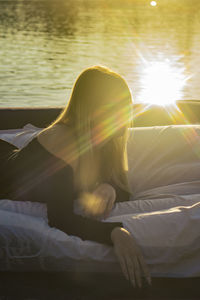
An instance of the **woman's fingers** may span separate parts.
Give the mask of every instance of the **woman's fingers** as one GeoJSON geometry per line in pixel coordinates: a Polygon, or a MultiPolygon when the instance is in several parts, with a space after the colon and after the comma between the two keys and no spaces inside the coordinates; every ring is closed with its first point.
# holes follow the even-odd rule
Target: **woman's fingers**
{"type": "Polygon", "coordinates": [[[134,265],[134,269],[136,281],[138,285],[141,289],[142,286],[142,283],[141,272],[139,263],[137,257],[134,257],[133,259],[134,265]]]}
{"type": "Polygon", "coordinates": [[[113,206],[115,202],[113,199],[109,199],[109,202],[108,200],[107,205],[105,209],[104,215],[104,219],[106,219],[110,213],[113,208],[113,206]]]}
{"type": "MultiPolygon", "coordinates": [[[[145,262],[141,251],[132,235],[124,228],[116,228],[112,231],[111,236],[111,238],[113,242],[115,252],[119,258],[121,266],[122,266],[123,273],[125,273],[123,259],[125,260],[128,274],[130,280],[135,288],[136,284],[140,287],[142,287],[142,281],[143,273],[144,271],[145,276],[149,283],[150,284],[151,277],[146,263],[145,262]],[[122,256],[123,258],[120,257],[122,256]]],[[[127,275],[125,275],[126,277],[127,279],[127,275]]]]}
{"type": "Polygon", "coordinates": [[[133,256],[130,254],[125,253],[124,255],[119,253],[117,253],[117,254],[122,271],[128,281],[129,279],[130,281],[135,288],[138,285],[141,289],[142,285],[142,273],[141,266],[139,262],[139,258],[137,256],[133,256]]]}
{"type": "Polygon", "coordinates": [[[94,219],[100,219],[104,218],[105,219],[110,213],[113,207],[115,201],[116,195],[116,193],[113,187],[108,184],[100,184],[92,193],[90,196],[92,198],[85,199],[85,201],[82,201],[83,211],[84,209],[84,215],[94,219]]]}
{"type": "Polygon", "coordinates": [[[96,198],[96,203],[95,208],[92,213],[92,215],[95,219],[95,217],[99,219],[103,218],[105,219],[109,214],[113,207],[115,201],[116,195],[116,193],[113,187],[110,185],[106,183],[102,183],[104,184],[100,184],[93,192],[93,194],[96,198]]]}
{"type": "Polygon", "coordinates": [[[126,261],[128,269],[129,279],[132,283],[135,288],[136,284],[134,270],[133,260],[129,257],[131,256],[126,256],[126,261]]]}
{"type": "Polygon", "coordinates": [[[129,277],[128,270],[125,258],[124,259],[123,255],[118,254],[119,261],[122,271],[124,274],[127,280],[129,280],[129,277]]]}
{"type": "Polygon", "coordinates": [[[110,201],[109,197],[105,197],[104,195],[104,198],[99,196],[97,193],[95,196],[96,198],[95,210],[94,208],[93,212],[93,216],[96,217],[105,217],[105,214],[108,214],[112,208],[112,205],[113,201],[110,201]]]}
{"type": "Polygon", "coordinates": [[[99,217],[103,216],[105,212],[106,211],[109,204],[109,201],[106,199],[102,199],[98,200],[99,202],[99,206],[97,208],[96,215],[99,217]]]}
{"type": "Polygon", "coordinates": [[[101,210],[100,216],[104,218],[105,219],[107,218],[113,208],[114,203],[115,203],[114,199],[110,199],[104,200],[104,199],[102,200],[103,204],[101,210]]]}
{"type": "Polygon", "coordinates": [[[151,285],[151,276],[147,265],[142,255],[139,255],[138,257],[140,265],[141,265],[144,275],[148,283],[151,285]]]}
{"type": "Polygon", "coordinates": [[[93,209],[92,211],[91,209],[91,217],[96,218],[102,218],[107,210],[108,202],[108,200],[106,199],[97,198],[97,200],[93,209]]]}
{"type": "Polygon", "coordinates": [[[134,286],[134,288],[137,284],[141,289],[142,285],[142,270],[141,266],[139,262],[139,258],[136,256],[132,257],[128,256],[126,258],[128,268],[128,272],[130,280],[134,286]]]}

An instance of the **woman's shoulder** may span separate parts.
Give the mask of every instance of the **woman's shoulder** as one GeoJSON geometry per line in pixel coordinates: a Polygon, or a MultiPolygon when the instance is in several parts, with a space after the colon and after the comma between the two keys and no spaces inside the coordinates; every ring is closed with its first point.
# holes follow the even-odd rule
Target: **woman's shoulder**
{"type": "Polygon", "coordinates": [[[77,154],[78,156],[78,151],[77,151],[75,135],[74,135],[72,129],[67,126],[63,124],[55,124],[54,126],[47,128],[43,130],[37,135],[37,139],[40,144],[48,151],[55,156],[61,159],[66,163],[71,165],[75,171],[77,163],[76,156],[77,154]]]}
{"type": "Polygon", "coordinates": [[[50,141],[52,137],[56,138],[57,139],[62,135],[70,136],[71,132],[71,130],[69,130],[69,127],[63,124],[62,124],[59,123],[52,126],[47,127],[40,131],[37,137],[39,137],[39,140],[44,141],[50,140],[48,141],[50,141]]]}

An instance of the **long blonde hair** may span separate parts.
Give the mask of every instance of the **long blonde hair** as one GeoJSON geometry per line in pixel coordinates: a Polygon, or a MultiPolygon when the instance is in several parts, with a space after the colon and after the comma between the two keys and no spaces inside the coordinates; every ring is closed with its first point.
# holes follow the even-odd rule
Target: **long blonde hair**
{"type": "MultiPolygon", "coordinates": [[[[79,156],[79,164],[74,179],[80,191],[89,191],[93,189],[97,183],[106,182],[111,179],[121,188],[131,193],[131,191],[127,177],[128,169],[127,150],[128,128],[133,126],[133,111],[132,94],[124,78],[117,73],[102,65],[98,65],[87,68],[80,73],[75,82],[67,105],[58,116],[47,128],[54,126],[56,124],[63,124],[72,126],[76,136],[79,156]],[[97,148],[93,147],[91,131],[92,127],[93,118],[92,118],[94,111],[98,112],[98,108],[101,108],[104,103],[113,105],[110,115],[114,114],[114,110],[119,106],[117,112],[123,113],[126,117],[124,124],[120,124],[120,117],[118,126],[123,128],[124,130],[120,138],[111,134],[112,128],[108,128],[107,135],[111,137],[101,148],[97,153],[97,148]],[[100,168],[95,174],[94,165],[98,155],[100,155],[100,168]]],[[[103,140],[99,138],[99,144],[103,140]]]]}

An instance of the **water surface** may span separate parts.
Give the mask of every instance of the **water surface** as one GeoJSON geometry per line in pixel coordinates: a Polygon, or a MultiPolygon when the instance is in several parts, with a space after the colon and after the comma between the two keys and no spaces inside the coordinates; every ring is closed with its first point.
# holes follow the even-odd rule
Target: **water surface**
{"type": "Polygon", "coordinates": [[[184,99],[200,99],[200,76],[199,72],[200,64],[200,0],[158,0],[156,6],[151,6],[150,1],[140,0],[70,0],[22,1],[0,1],[0,68],[1,72],[0,95],[0,107],[61,106],[67,104],[75,79],[84,68],[97,64],[104,64],[125,77],[132,91],[134,102],[140,102],[160,103],[184,99]]]}

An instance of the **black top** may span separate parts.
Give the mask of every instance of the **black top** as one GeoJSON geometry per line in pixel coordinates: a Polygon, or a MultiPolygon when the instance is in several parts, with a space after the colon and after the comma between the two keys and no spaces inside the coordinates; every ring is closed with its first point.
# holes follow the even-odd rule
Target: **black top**
{"type": "MultiPolygon", "coordinates": [[[[113,245],[111,238],[111,231],[116,227],[123,227],[123,222],[103,222],[91,219],[74,213],[73,208],[73,201],[77,198],[78,194],[74,187],[74,174],[72,166],[69,164],[64,163],[62,159],[58,158],[41,145],[36,136],[29,143],[18,152],[11,156],[7,162],[7,169],[9,176],[7,180],[7,199],[22,201],[41,202],[47,204],[47,214],[49,226],[58,228],[68,234],[78,236],[84,240],[90,240],[109,245],[113,245]]],[[[116,202],[124,201],[128,201],[130,194],[112,183],[112,184],[116,191],[116,202]]]]}

